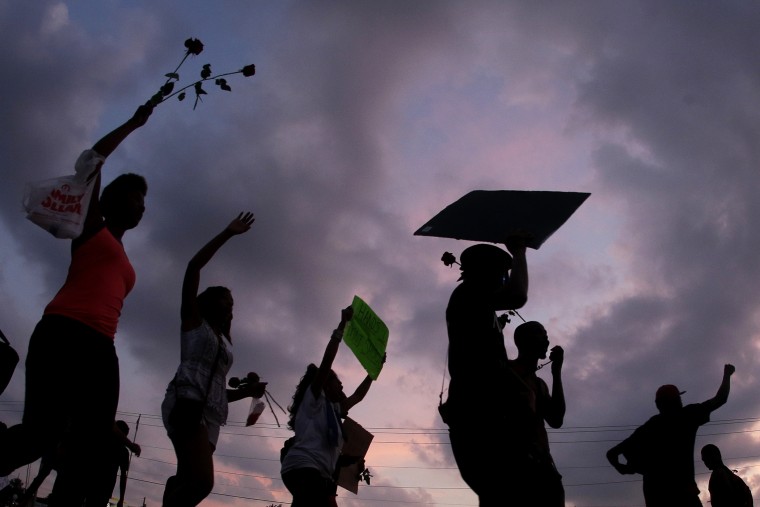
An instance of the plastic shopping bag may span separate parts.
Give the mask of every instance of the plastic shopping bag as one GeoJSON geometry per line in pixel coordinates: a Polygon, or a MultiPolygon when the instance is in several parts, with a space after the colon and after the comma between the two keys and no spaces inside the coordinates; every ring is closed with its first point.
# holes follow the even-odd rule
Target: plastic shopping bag
{"type": "Polygon", "coordinates": [[[57,238],[68,238],[72,239],[78,237],[82,232],[95,181],[94,173],[98,170],[104,160],[102,156],[91,150],[85,150],[80,156],[76,164],[76,174],[34,182],[27,183],[22,201],[23,206],[27,213],[26,218],[49,232],[57,238]]]}
{"type": "Polygon", "coordinates": [[[259,398],[253,397],[251,403],[248,416],[247,415],[246,426],[250,426],[256,423],[265,408],[265,403],[259,398]]]}

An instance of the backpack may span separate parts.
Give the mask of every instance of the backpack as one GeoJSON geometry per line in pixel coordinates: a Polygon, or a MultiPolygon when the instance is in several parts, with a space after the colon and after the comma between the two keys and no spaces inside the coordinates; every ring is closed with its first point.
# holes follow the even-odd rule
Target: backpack
{"type": "Polygon", "coordinates": [[[753,507],[753,498],[751,489],[739,475],[735,471],[731,470],[730,478],[731,476],[733,505],[740,507],[753,507]]]}

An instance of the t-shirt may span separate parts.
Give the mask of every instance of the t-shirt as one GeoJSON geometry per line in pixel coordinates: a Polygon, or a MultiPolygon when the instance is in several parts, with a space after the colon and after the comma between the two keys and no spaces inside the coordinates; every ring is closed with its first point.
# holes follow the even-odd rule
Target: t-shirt
{"type": "Polygon", "coordinates": [[[753,504],[751,491],[743,480],[725,465],[714,469],[711,474],[708,487],[710,494],[710,500],[712,507],[752,507],[753,504]]]}
{"type": "Polygon", "coordinates": [[[481,424],[484,417],[506,417],[506,407],[501,397],[507,372],[507,353],[501,326],[497,318],[495,305],[491,296],[485,294],[482,288],[471,282],[464,281],[452,291],[446,311],[446,319],[449,343],[448,356],[448,368],[451,377],[447,403],[451,411],[461,415],[477,413],[477,417],[473,416],[465,416],[467,420],[472,419],[473,423],[481,424]]]}
{"type": "Polygon", "coordinates": [[[328,437],[329,416],[333,418],[333,423],[339,422],[339,405],[330,403],[322,390],[316,399],[311,388],[307,388],[297,412],[294,425],[295,437],[292,444],[282,460],[281,473],[300,468],[314,468],[320,471],[321,475],[328,479],[332,478],[344,443],[342,432],[338,430],[337,437],[337,443],[332,444],[328,437]]]}
{"type": "Polygon", "coordinates": [[[661,491],[681,491],[689,495],[698,490],[694,478],[694,447],[696,434],[700,426],[710,421],[710,410],[703,403],[687,405],[671,413],[657,414],[635,430],[633,434],[621,443],[621,450],[627,461],[643,475],[645,493],[650,490],[656,494],[661,491]]]}

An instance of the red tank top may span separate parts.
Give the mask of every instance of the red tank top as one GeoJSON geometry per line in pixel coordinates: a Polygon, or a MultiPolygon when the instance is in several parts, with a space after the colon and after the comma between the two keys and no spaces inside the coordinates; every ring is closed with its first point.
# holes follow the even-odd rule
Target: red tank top
{"type": "Polygon", "coordinates": [[[100,231],[73,250],[71,263],[65,283],[45,309],[44,314],[52,314],[64,316],[78,321],[113,339],[115,335],[124,300],[135,284],[135,272],[121,244],[110,232],[107,227],[103,227],[100,231]]]}

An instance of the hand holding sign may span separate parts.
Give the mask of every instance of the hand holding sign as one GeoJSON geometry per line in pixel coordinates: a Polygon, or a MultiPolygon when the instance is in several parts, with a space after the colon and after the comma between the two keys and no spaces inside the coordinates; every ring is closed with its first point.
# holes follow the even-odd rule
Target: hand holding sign
{"type": "Polygon", "coordinates": [[[358,296],[354,296],[352,303],[353,315],[352,319],[347,323],[343,339],[372,379],[376,380],[382,368],[385,358],[385,354],[389,332],[388,328],[369,306],[358,296]]]}

